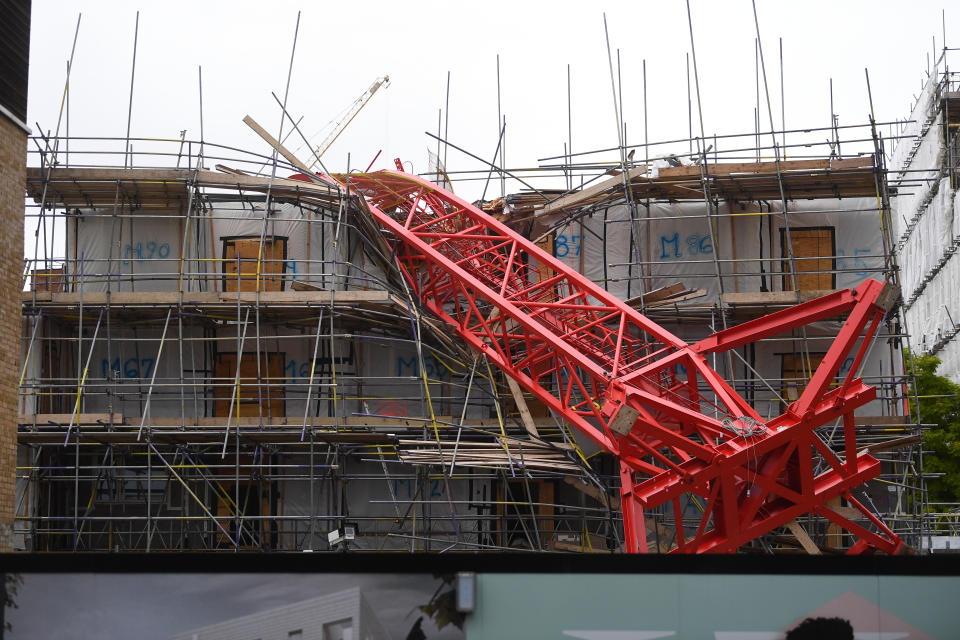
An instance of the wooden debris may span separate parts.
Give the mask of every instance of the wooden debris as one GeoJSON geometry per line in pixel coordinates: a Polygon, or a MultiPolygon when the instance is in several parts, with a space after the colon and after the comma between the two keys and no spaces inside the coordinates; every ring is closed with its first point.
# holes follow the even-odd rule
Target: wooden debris
{"type": "Polygon", "coordinates": [[[248,191],[264,193],[269,189],[274,197],[291,199],[310,204],[332,207],[339,203],[339,194],[336,186],[277,177],[271,182],[269,176],[258,176],[207,170],[169,169],[138,169],[57,167],[52,169],[28,167],[26,188],[29,196],[37,203],[72,209],[120,209],[131,212],[146,210],[176,210],[187,205],[191,187],[248,191]]]}
{"type": "Polygon", "coordinates": [[[324,291],[324,288],[301,280],[294,280],[291,285],[291,288],[296,291],[324,291]]]}
{"type": "Polygon", "coordinates": [[[655,302],[647,305],[648,308],[653,307],[659,307],[677,303],[688,300],[706,296],[707,292],[706,289],[689,289],[682,291],[679,295],[655,302]]]}
{"type": "Polygon", "coordinates": [[[496,442],[480,442],[469,440],[454,441],[448,440],[399,440],[397,450],[400,460],[409,464],[439,464],[448,465],[453,462],[457,466],[472,467],[525,469],[568,473],[579,472],[579,466],[568,459],[559,448],[543,442],[534,440],[527,441],[499,437],[496,442]]]}
{"type": "MultiPolygon", "coordinates": [[[[875,170],[872,157],[856,158],[789,161],[774,162],[709,164],[703,167],[692,165],[660,168],[656,175],[648,174],[644,166],[631,169],[627,178],[632,194],[636,199],[677,200],[703,200],[702,180],[707,179],[712,194],[725,200],[736,201],[781,200],[781,185],[787,199],[862,197],[874,196],[876,191],[875,170]]],[[[624,176],[616,176],[550,202],[537,215],[558,215],[572,212],[624,197],[624,176]]]]}
{"type": "MultiPolygon", "coordinates": [[[[602,196],[612,193],[618,193],[622,194],[623,190],[624,179],[622,175],[618,175],[586,188],[562,197],[548,204],[543,208],[542,215],[547,215],[558,212],[570,210],[598,201],[602,196]]],[[[636,178],[646,175],[647,171],[646,165],[629,170],[627,180],[631,182],[636,178]]]]}
{"type": "Polygon", "coordinates": [[[673,284],[655,289],[635,297],[627,300],[626,303],[631,306],[640,306],[641,302],[644,304],[648,304],[674,296],[685,290],[685,286],[679,282],[673,284]]]}
{"type": "Polygon", "coordinates": [[[524,427],[530,435],[536,438],[540,437],[539,433],[525,399],[523,395],[523,391],[515,380],[511,376],[506,376],[506,380],[520,415],[524,427]]]}
{"type": "Polygon", "coordinates": [[[705,296],[708,292],[704,289],[686,289],[682,283],[676,283],[664,287],[658,288],[636,297],[626,300],[626,304],[634,308],[663,306],[687,300],[705,296]]]}
{"type": "Polygon", "coordinates": [[[314,175],[313,172],[292,153],[258,124],[251,116],[248,115],[243,118],[243,122],[246,124],[289,162],[300,170],[313,182],[323,182],[314,175]]]}
{"type": "Polygon", "coordinates": [[[787,527],[807,553],[811,555],[821,555],[820,549],[814,542],[806,531],[798,521],[795,519],[787,523],[787,527]]]}
{"type": "Polygon", "coordinates": [[[601,540],[595,536],[591,536],[591,544],[594,546],[585,546],[575,542],[559,541],[553,542],[553,550],[558,551],[562,551],[582,553],[595,553],[610,554],[611,550],[606,548],[606,540],[601,540]]]}
{"type": "Polygon", "coordinates": [[[800,291],[745,292],[741,293],[726,293],[721,296],[723,303],[733,305],[786,305],[791,306],[833,293],[834,290],[804,290],[800,291]]]}

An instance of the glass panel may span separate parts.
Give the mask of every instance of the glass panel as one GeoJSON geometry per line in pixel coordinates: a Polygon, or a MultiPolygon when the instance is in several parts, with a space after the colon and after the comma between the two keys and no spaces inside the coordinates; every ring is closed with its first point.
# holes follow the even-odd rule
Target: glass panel
{"type": "Polygon", "coordinates": [[[323,640],[353,640],[352,619],[345,619],[325,624],[323,628],[323,640]]]}

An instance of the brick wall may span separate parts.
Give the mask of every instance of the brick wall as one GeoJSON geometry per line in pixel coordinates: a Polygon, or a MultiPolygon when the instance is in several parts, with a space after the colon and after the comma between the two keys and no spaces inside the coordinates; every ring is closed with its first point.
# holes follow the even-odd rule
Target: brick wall
{"type": "Polygon", "coordinates": [[[21,348],[21,314],[20,291],[23,266],[23,227],[26,151],[27,137],[25,132],[4,116],[0,114],[0,550],[7,551],[12,549],[12,529],[15,512],[15,471],[17,455],[17,431],[19,359],[21,348]]]}

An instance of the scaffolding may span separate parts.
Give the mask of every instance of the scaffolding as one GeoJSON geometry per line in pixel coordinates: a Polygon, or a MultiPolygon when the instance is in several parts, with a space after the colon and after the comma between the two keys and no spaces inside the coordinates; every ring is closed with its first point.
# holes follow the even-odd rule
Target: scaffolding
{"type": "MultiPolygon", "coordinates": [[[[941,362],[936,373],[955,380],[960,374],[960,351],[956,338],[960,331],[954,319],[960,314],[956,293],[960,279],[960,261],[956,256],[960,243],[960,228],[956,214],[960,186],[960,77],[955,69],[958,49],[944,46],[929,68],[920,93],[914,96],[910,117],[898,125],[898,132],[902,138],[891,157],[890,189],[897,194],[893,225],[897,252],[903,265],[903,317],[919,354],[936,356],[941,362]]],[[[929,501],[924,514],[924,549],[949,549],[951,540],[956,536],[960,508],[957,504],[929,501]]]]}
{"type": "MultiPolygon", "coordinates": [[[[190,139],[98,138],[43,133],[31,139],[26,204],[28,242],[24,266],[15,545],[35,551],[559,551],[616,553],[624,549],[618,462],[464,344],[412,296],[392,249],[343,174],[341,188],[317,176],[251,120],[275,153],[268,155],[190,139]]],[[[449,170],[438,130],[435,169],[424,177],[459,185],[500,179],[502,196],[476,204],[687,342],[872,278],[898,285],[901,277],[891,215],[888,143],[918,137],[901,122],[870,122],[809,128],[760,128],[759,69],[754,132],[694,136],[691,98],[689,137],[655,143],[630,144],[617,109],[618,146],[574,153],[569,138],[563,154],[541,158],[539,167],[504,167],[505,128],[498,113],[498,159],[479,170],[449,170]],[[507,183],[526,187],[507,194],[507,183]]],[[[882,461],[882,475],[857,490],[857,498],[908,544],[918,548],[928,525],[920,426],[907,410],[911,383],[902,361],[910,339],[899,302],[885,316],[857,373],[879,392],[848,428],[840,420],[816,431],[825,448],[842,451],[852,430],[858,447],[882,461]]],[[[800,395],[840,325],[829,320],[714,357],[714,368],[761,415],[776,415],[800,395]]],[[[748,552],[843,553],[851,538],[825,519],[809,515],[741,547],[748,552]]],[[[689,496],[647,513],[647,549],[659,553],[677,549],[676,528],[697,530],[706,505],[689,496]]],[[[861,516],[838,499],[830,508],[850,518],[861,516]]]]}
{"type": "MultiPolygon", "coordinates": [[[[296,166],[282,164],[269,176],[271,157],[185,140],[70,140],[71,164],[58,161],[54,149],[67,141],[38,138],[28,177],[28,226],[35,229],[35,256],[25,260],[18,525],[19,543],[32,550],[176,550],[328,549],[327,533],[354,524],[353,549],[388,550],[505,549],[605,551],[621,548],[617,466],[532,397],[524,395],[417,306],[397,272],[395,260],[355,195],[307,180],[296,166]],[[106,149],[117,142],[136,145],[139,167],[125,167],[106,149]]],[[[595,183],[572,191],[524,192],[483,205],[667,327],[689,340],[836,289],[838,277],[897,280],[896,258],[890,251],[883,141],[871,135],[877,154],[743,163],[736,136],[727,155],[716,141],[709,159],[658,168],[656,157],[638,159],[623,176],[608,177],[603,162],[566,162],[560,170],[595,183]],[[778,218],[801,230],[806,218],[874,219],[880,242],[858,255],[779,256],[774,232],[778,218]],[[662,261],[647,247],[662,226],[708,222],[696,245],[700,258],[662,261]],[[758,225],[768,247],[757,254],[736,243],[742,220],[758,225]],[[613,236],[630,238],[628,259],[616,262],[613,236]],[[599,263],[584,256],[600,246],[599,263]]],[[[863,376],[881,392],[869,415],[857,416],[857,443],[884,461],[884,474],[864,494],[886,523],[915,545],[923,506],[918,428],[904,413],[906,387],[898,346],[907,338],[896,313],[889,314],[871,352],[879,367],[863,376]]],[[[823,326],[812,333],[768,338],[765,345],[792,364],[771,376],[750,352],[714,364],[763,414],[796,396],[832,334],[823,326]]],[[[800,533],[783,530],[750,548],[795,550],[812,538],[817,549],[840,551],[846,543],[829,523],[808,520],[800,533]]],[[[650,548],[666,552],[677,544],[665,524],[678,516],[668,506],[651,515],[650,548]]],[[[694,529],[703,506],[690,499],[678,515],[694,529]]],[[[843,429],[834,425],[820,434],[832,447],[843,447],[843,429]]],[[[531,180],[556,170],[548,166],[525,172],[531,180]]]]}
{"type": "MultiPolygon", "coordinates": [[[[713,332],[857,283],[868,277],[899,283],[900,273],[892,238],[886,143],[908,135],[882,136],[879,128],[902,123],[871,123],[773,132],[773,145],[754,149],[745,140],[757,133],[668,142],[625,147],[648,154],[621,168],[597,157],[618,152],[615,148],[583,153],[572,163],[569,154],[541,159],[545,166],[581,180],[582,187],[567,192],[508,196],[487,204],[489,213],[534,226],[531,234],[552,246],[556,255],[628,301],[647,316],[692,343],[713,332]],[[798,150],[817,146],[816,135],[829,132],[829,156],[801,155],[798,150]],[[689,144],[711,153],[684,153],[677,148],[689,144]],[[602,260],[583,260],[590,248],[604,256],[602,260]],[[783,148],[793,150],[790,160],[781,159],[783,148]],[[805,234],[818,240],[804,246],[805,234]],[[758,155],[769,153],[775,158],[766,161],[758,155]],[[852,238],[864,246],[849,247],[852,238]],[[753,231],[743,232],[748,220],[753,231]]],[[[921,534],[923,514],[928,513],[923,486],[921,430],[906,405],[913,380],[903,367],[903,352],[910,344],[900,307],[888,313],[871,353],[874,364],[863,369],[865,381],[878,386],[880,400],[856,418],[856,442],[883,460],[884,472],[865,492],[871,504],[900,535],[916,544],[921,534]]],[[[764,340],[756,351],[738,353],[714,365],[755,409],[769,416],[798,396],[835,335],[836,327],[822,326],[764,340]]],[[[835,449],[841,445],[842,427],[821,428],[819,435],[835,449]]],[[[792,530],[774,538],[776,544],[795,544],[804,536],[792,530]]],[[[818,537],[816,548],[824,548],[824,537],[818,537]]],[[[697,513],[687,521],[694,528],[697,513]]]]}

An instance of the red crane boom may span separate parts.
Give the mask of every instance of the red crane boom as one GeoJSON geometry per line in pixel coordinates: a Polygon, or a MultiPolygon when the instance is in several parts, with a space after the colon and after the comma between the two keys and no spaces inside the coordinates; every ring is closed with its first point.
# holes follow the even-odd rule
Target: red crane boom
{"type": "Polygon", "coordinates": [[[851,490],[879,474],[880,462],[856,448],[854,410],[876,398],[875,388],[854,377],[880,324],[897,297],[895,287],[872,280],[714,334],[689,345],[511,229],[448,191],[401,170],[349,175],[349,186],[364,196],[370,212],[392,243],[400,270],[420,304],[452,326],[464,341],[596,444],[619,459],[625,544],[627,552],[647,551],[644,511],[672,502],[678,553],[728,552],[809,512],[832,521],[857,538],[849,552],[898,552],[904,543],[852,495],[851,490]],[[846,313],[842,329],[801,395],[778,417],[766,421],[707,363],[706,355],[724,352],[807,324],[846,313]],[[817,427],[842,418],[846,446],[842,457],[834,453],[814,431],[817,427]],[[681,498],[684,494],[697,495],[704,506],[696,531],[683,528],[681,498]],[[851,521],[849,509],[832,509],[827,502],[841,496],[864,517],[851,521]],[[842,363],[856,346],[855,361],[843,381],[835,381],[842,363]]]}

